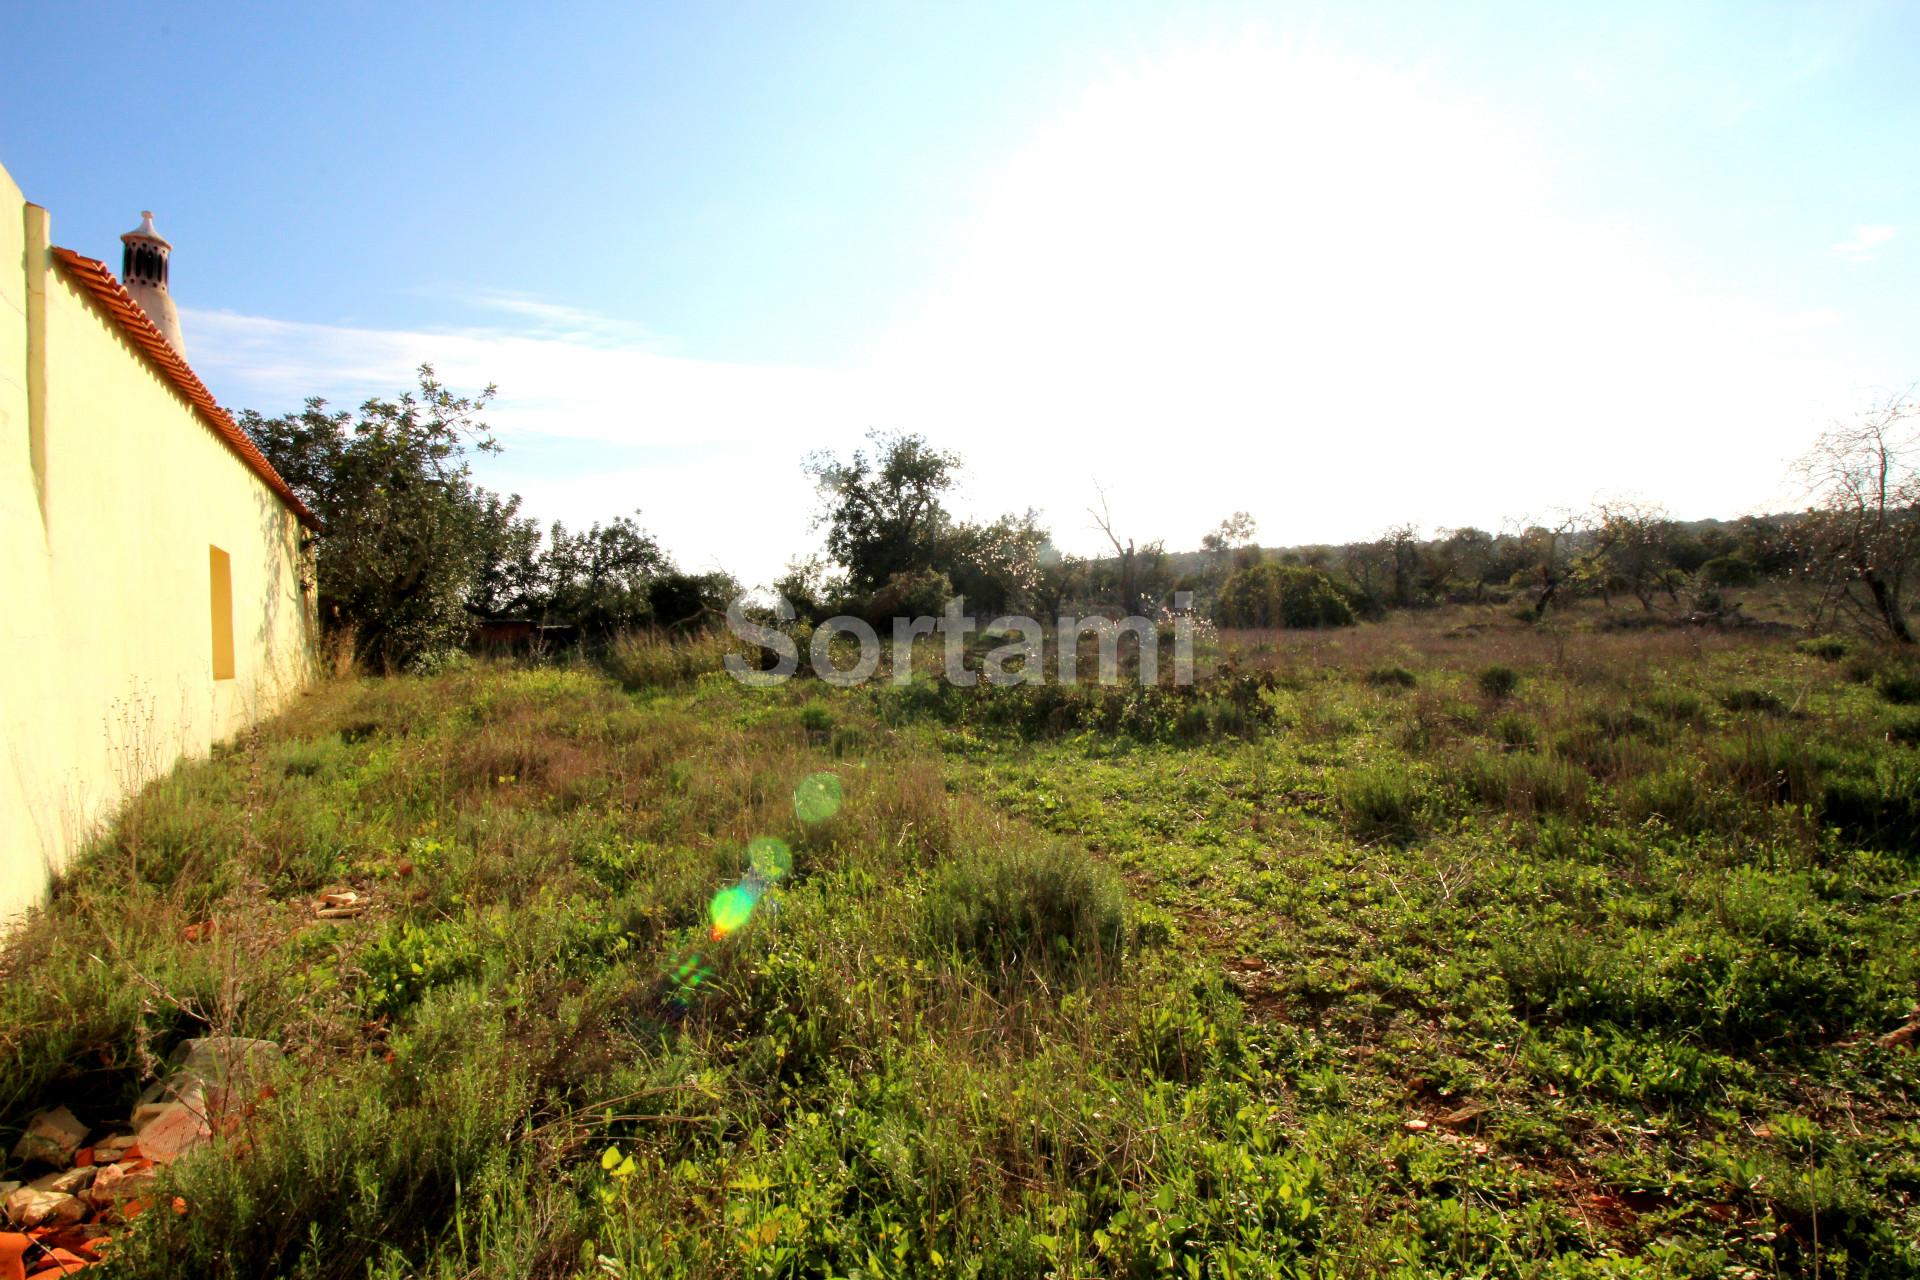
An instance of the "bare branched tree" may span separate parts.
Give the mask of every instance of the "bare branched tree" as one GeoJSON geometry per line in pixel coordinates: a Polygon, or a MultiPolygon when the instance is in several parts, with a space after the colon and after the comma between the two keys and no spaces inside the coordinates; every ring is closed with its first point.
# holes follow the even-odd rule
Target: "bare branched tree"
{"type": "Polygon", "coordinates": [[[1122,607],[1128,616],[1142,615],[1146,591],[1144,579],[1157,584],[1164,575],[1167,567],[1163,544],[1156,540],[1137,548],[1131,537],[1123,543],[1115,528],[1104,489],[1095,481],[1095,487],[1100,507],[1087,509],[1095,525],[1113,546],[1118,562],[1118,583],[1122,607]]]}
{"type": "Polygon", "coordinates": [[[1593,542],[1586,554],[1594,586],[1610,607],[1612,590],[1628,590],[1650,613],[1656,593],[1664,592],[1672,603],[1678,604],[1678,590],[1686,577],[1673,565],[1674,523],[1660,507],[1625,501],[1602,502],[1589,517],[1593,542]]]}
{"type": "Polygon", "coordinates": [[[1821,588],[1824,608],[1910,646],[1916,639],[1907,611],[1905,587],[1920,565],[1920,402],[1908,395],[1894,399],[1856,423],[1838,426],[1824,434],[1798,465],[1812,503],[1798,530],[1805,570],[1821,588]]]}

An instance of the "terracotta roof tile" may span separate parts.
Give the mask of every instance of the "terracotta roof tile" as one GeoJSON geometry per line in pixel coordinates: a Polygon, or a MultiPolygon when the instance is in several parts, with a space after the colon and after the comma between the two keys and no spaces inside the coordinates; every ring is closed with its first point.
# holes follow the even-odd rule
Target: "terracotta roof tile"
{"type": "Polygon", "coordinates": [[[142,350],[159,373],[189,401],[212,431],[312,530],[324,528],[314,514],[301,502],[252,441],[225,410],[221,408],[181,355],[171,346],[142,309],[105,264],[65,248],[52,247],[52,255],[101,306],[118,327],[142,350]]]}

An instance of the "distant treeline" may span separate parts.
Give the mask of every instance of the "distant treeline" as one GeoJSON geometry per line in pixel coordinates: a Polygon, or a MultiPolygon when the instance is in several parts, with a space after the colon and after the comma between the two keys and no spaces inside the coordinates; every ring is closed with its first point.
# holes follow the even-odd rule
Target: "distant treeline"
{"type": "MultiPolygon", "coordinates": [[[[844,613],[882,621],[938,614],[957,597],[971,614],[1053,617],[1069,609],[1160,615],[1181,603],[1227,626],[1328,626],[1446,602],[1512,602],[1537,617],[1578,599],[1717,613],[1725,590],[1788,577],[1809,583],[1810,623],[1848,621],[1913,644],[1906,586],[1920,566],[1920,408],[1905,401],[1821,436],[1801,466],[1811,502],[1803,513],[1678,522],[1654,507],[1617,502],[1500,534],[1464,527],[1425,537],[1403,525],[1361,543],[1262,550],[1250,515],[1236,511],[1185,554],[1127,536],[1099,489],[1087,513],[1113,554],[1086,558],[1058,552],[1035,510],[969,522],[947,509],[963,461],[914,434],[875,432],[847,459],[823,452],[805,459],[825,554],[796,560],[772,587],[799,626],[844,613]]],[[[280,473],[325,524],[312,565],[323,621],[359,661],[390,669],[426,663],[467,643],[478,620],[509,618],[590,644],[634,629],[697,629],[715,625],[741,586],[727,573],[684,573],[635,520],[624,517],[580,531],[520,516],[519,501],[473,483],[468,456],[498,449],[479,417],[494,391],[457,398],[423,365],[417,390],[341,413],[311,399],[302,412],[271,419],[248,411],[241,423],[280,473]]]]}

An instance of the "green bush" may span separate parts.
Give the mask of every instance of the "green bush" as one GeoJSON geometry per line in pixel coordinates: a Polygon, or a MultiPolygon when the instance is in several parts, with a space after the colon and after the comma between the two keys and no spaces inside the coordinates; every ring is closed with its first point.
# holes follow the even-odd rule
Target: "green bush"
{"type": "Polygon", "coordinates": [[[1353,610],[1324,572],[1303,566],[1265,563],[1232,573],[1220,590],[1216,616],[1221,626],[1236,628],[1293,628],[1302,629],[1349,626],[1355,622],[1353,610]]]}
{"type": "Polygon", "coordinates": [[[1920,704],[1920,675],[1911,672],[1898,671],[1885,673],[1877,684],[1881,695],[1888,703],[1905,706],[1920,704]]]}
{"type": "Polygon", "coordinates": [[[870,622],[885,624],[895,618],[936,617],[942,614],[948,601],[954,594],[954,588],[947,574],[934,569],[894,573],[871,595],[863,612],[870,622]]]}
{"type": "Polygon", "coordinates": [[[1799,652],[1829,662],[1836,662],[1846,657],[1851,650],[1851,645],[1846,638],[1834,635],[1821,635],[1802,640],[1795,646],[1799,652]]]}
{"type": "Polygon", "coordinates": [[[1500,808],[1518,817],[1531,817],[1551,813],[1577,814],[1585,808],[1589,781],[1583,771],[1558,758],[1527,753],[1476,753],[1468,759],[1460,777],[1466,792],[1478,803],[1500,808]]]}
{"type": "Polygon", "coordinates": [[[803,705],[799,711],[800,725],[811,733],[829,733],[835,725],[835,718],[830,708],[816,697],[803,705]]]}
{"type": "Polygon", "coordinates": [[[1385,765],[1370,765],[1355,770],[1342,777],[1338,787],[1338,798],[1352,832],[1361,839],[1408,840],[1416,833],[1418,819],[1424,800],[1424,793],[1417,779],[1404,770],[1385,765]]]}
{"type": "Polygon", "coordinates": [[[1706,561],[1699,570],[1700,578],[1710,586],[1741,588],[1754,586],[1760,579],[1759,569],[1750,562],[1738,555],[1722,555],[1706,561]]]}
{"type": "Polygon", "coordinates": [[[1536,746],[1538,737],[1537,729],[1533,721],[1520,714],[1509,712],[1501,715],[1494,721],[1490,731],[1492,736],[1505,747],[1511,750],[1530,750],[1536,746]]]}
{"type": "Polygon", "coordinates": [[[1016,847],[990,850],[964,856],[946,865],[931,884],[923,903],[922,935],[936,956],[960,955],[1002,978],[1016,980],[1032,972],[1053,977],[1089,977],[1116,971],[1123,951],[1124,895],[1118,876],[1085,853],[1057,846],[1037,848],[1016,847]]]}
{"type": "Polygon", "coordinates": [[[1773,716],[1784,714],[1787,709],[1785,704],[1776,696],[1764,690],[1747,688],[1728,691],[1720,696],[1720,703],[1726,710],[1736,713],[1758,713],[1773,716]]]}
{"type": "Polygon", "coordinates": [[[1497,664],[1482,670],[1477,679],[1478,685],[1483,694],[1493,699],[1504,699],[1516,692],[1520,682],[1519,675],[1508,666],[1497,664]]]}
{"type": "Polygon", "coordinates": [[[1652,692],[1644,700],[1646,707],[1657,716],[1676,724],[1697,726],[1704,723],[1705,704],[1697,694],[1682,689],[1660,689],[1652,692]]]}

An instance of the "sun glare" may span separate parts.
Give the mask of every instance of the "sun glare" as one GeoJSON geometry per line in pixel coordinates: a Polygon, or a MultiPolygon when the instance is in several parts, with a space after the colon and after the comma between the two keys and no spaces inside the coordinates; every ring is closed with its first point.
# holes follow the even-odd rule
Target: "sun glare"
{"type": "MultiPolygon", "coordinates": [[[[1121,65],[1033,139],[984,196],[971,249],[898,361],[901,389],[946,385],[955,439],[985,423],[1011,429],[1022,445],[980,468],[982,505],[1031,492],[1036,468],[1060,479],[1046,506],[1058,516],[1084,507],[1091,475],[1117,476],[1120,495],[1174,517],[1165,527],[1202,529],[1234,506],[1258,509],[1274,535],[1365,536],[1338,482],[1362,460],[1356,440],[1405,465],[1374,468],[1371,506],[1439,523],[1483,507],[1513,514],[1515,485],[1543,494],[1542,474],[1575,463],[1573,427],[1640,435],[1671,450],[1670,422],[1708,413],[1707,397],[1732,396],[1762,418],[1781,418],[1778,364],[1755,357],[1756,326],[1732,306],[1687,299],[1606,228],[1556,211],[1541,189],[1548,166],[1525,127],[1448,99],[1415,77],[1312,50],[1245,41],[1121,65]],[[1169,443],[1233,446],[1270,491],[1300,481],[1284,508],[1247,491],[1171,494],[1140,457],[1169,443]],[[1444,490],[1431,479],[1460,438],[1479,440],[1486,454],[1472,471],[1454,466],[1444,490]]],[[[1567,488],[1570,502],[1633,479],[1601,467],[1567,488]]],[[[1708,465],[1716,442],[1699,433],[1697,462],[1708,465]]]]}

